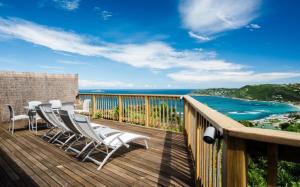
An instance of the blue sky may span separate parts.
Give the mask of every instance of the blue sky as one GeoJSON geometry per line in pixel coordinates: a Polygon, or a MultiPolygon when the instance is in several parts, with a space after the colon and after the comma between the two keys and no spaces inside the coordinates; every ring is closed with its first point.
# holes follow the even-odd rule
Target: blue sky
{"type": "Polygon", "coordinates": [[[299,25],[300,13],[298,9],[300,1],[289,0],[285,1],[281,0],[181,0],[153,0],[149,1],[133,0],[42,0],[36,1],[0,0],[0,71],[26,71],[56,73],[79,73],[79,88],[130,88],[134,89],[185,88],[238,87],[247,84],[272,83],[287,83],[300,82],[300,29],[299,25]]]}

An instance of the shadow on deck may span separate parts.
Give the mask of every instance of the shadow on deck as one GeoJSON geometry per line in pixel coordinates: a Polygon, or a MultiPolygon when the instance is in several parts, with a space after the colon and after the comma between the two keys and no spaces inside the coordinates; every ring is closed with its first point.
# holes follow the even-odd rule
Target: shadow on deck
{"type": "Polygon", "coordinates": [[[94,120],[94,122],[104,124],[113,128],[131,132],[139,133],[150,137],[149,146],[148,150],[144,149],[142,142],[131,143],[129,149],[124,148],[119,150],[115,154],[100,171],[96,170],[97,166],[90,162],[82,162],[75,158],[73,152],[65,152],[57,146],[49,143],[41,138],[44,130],[39,130],[37,134],[28,131],[24,122],[17,123],[14,137],[7,132],[8,124],[1,124],[0,133],[0,186],[64,186],[68,185],[77,186],[81,185],[90,186],[175,186],[193,186],[194,184],[192,161],[187,149],[185,138],[183,134],[163,131],[120,123],[106,120],[94,120]]]}

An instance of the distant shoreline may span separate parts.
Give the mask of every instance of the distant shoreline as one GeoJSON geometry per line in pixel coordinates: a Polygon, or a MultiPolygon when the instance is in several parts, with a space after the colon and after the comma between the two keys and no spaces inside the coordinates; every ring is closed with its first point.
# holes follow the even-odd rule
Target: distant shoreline
{"type": "Polygon", "coordinates": [[[287,101],[289,102],[283,101],[268,101],[262,100],[252,99],[248,99],[244,98],[234,97],[219,95],[215,95],[201,94],[196,94],[192,93],[194,94],[188,94],[191,96],[206,96],[219,97],[233,99],[245,101],[251,101],[266,102],[276,103],[281,104],[285,104],[298,108],[300,111],[300,104],[291,102],[287,101]]]}
{"type": "Polygon", "coordinates": [[[241,98],[226,96],[216,95],[200,94],[191,94],[193,93],[189,94],[189,95],[194,96],[210,96],[217,97],[226,98],[239,100],[246,101],[251,101],[264,102],[268,102],[280,104],[286,104],[296,108],[299,109],[300,112],[300,104],[291,102],[287,102],[275,101],[267,101],[263,100],[251,99],[241,98]]]}

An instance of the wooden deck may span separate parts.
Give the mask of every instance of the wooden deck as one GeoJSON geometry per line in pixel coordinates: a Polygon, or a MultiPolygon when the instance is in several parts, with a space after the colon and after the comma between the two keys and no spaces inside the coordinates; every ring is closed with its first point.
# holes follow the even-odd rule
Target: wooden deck
{"type": "Polygon", "coordinates": [[[149,146],[148,150],[145,149],[142,142],[133,143],[129,149],[124,148],[115,153],[115,154],[100,171],[96,170],[97,166],[91,162],[82,162],[75,158],[73,152],[65,152],[56,145],[51,144],[40,138],[44,130],[39,130],[37,134],[28,131],[25,122],[17,123],[14,137],[7,132],[8,124],[1,124],[0,131],[0,186],[99,186],[194,186],[194,173],[191,158],[187,150],[185,138],[182,134],[163,131],[125,124],[104,120],[97,120],[96,122],[104,124],[114,128],[138,133],[146,135],[150,137],[149,146]]]}

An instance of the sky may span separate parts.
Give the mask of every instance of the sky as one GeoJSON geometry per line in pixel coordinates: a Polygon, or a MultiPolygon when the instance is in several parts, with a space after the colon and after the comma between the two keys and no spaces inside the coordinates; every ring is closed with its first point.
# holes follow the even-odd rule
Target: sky
{"type": "Polygon", "coordinates": [[[300,82],[300,5],[300,1],[290,0],[160,0],[30,0],[23,1],[17,0],[0,0],[0,71],[37,72],[79,74],[79,88],[116,89],[180,89],[223,87],[238,87],[248,84],[277,83],[291,83],[300,82]]]}

